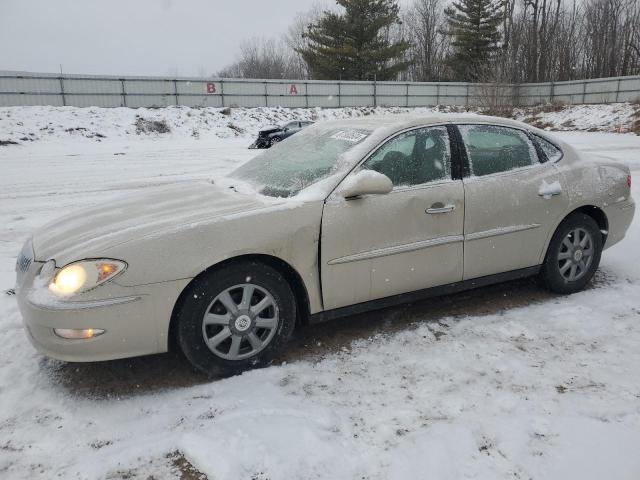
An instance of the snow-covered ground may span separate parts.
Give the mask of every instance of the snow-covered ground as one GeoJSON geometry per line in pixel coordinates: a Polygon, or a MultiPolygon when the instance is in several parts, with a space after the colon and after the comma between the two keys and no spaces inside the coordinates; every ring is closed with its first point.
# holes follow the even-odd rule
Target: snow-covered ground
{"type": "Polygon", "coordinates": [[[565,106],[557,105],[527,108],[515,108],[513,118],[532,124],[540,128],[565,131],[598,131],[624,133],[632,130],[634,123],[640,122],[640,104],[616,103],[612,104],[582,105],[565,106]]]}
{"type": "MultiPolygon", "coordinates": [[[[169,135],[135,135],[135,111],[125,111],[107,120],[87,109],[77,109],[75,121],[57,110],[11,110],[11,124],[6,118],[7,109],[0,109],[0,140],[36,131],[49,121],[55,133],[0,148],[0,466],[0,478],[198,478],[195,468],[212,480],[343,479],[614,479],[638,480],[640,470],[640,219],[634,222],[625,240],[606,252],[592,289],[565,298],[541,292],[526,281],[339,321],[299,333],[287,362],[232,378],[209,382],[195,374],[180,359],[167,355],[95,365],[72,365],[45,359],[34,351],[24,335],[14,298],[1,293],[13,286],[15,256],[31,231],[48,220],[78,208],[104,203],[123,193],[225,173],[256,153],[246,148],[256,127],[288,112],[271,112],[269,119],[256,112],[234,121],[246,134],[236,134],[224,124],[214,129],[205,127],[192,137],[193,124],[175,123],[169,135]],[[99,137],[64,131],[78,126],[107,136],[99,137]]],[[[635,198],[640,198],[640,136],[609,133],[566,132],[558,135],[581,149],[627,163],[633,169],[635,198]]],[[[148,111],[148,115],[168,116],[161,111],[148,111]]]]}
{"type": "MultiPolygon", "coordinates": [[[[437,112],[464,112],[464,107],[442,106],[423,108],[385,107],[348,107],[331,109],[307,108],[212,108],[169,107],[156,109],[51,107],[0,107],[0,142],[14,142],[20,146],[43,142],[50,144],[60,143],[65,145],[74,140],[85,143],[109,143],[120,140],[135,144],[150,138],[206,140],[250,136],[254,136],[261,127],[293,120],[321,120],[356,117],[365,115],[409,113],[427,115],[437,112]],[[148,132],[154,128],[168,129],[169,133],[158,135],[148,132]],[[148,122],[162,122],[154,126],[148,122]]],[[[511,115],[516,119],[554,130],[578,131],[627,132],[633,129],[634,122],[640,122],[640,104],[618,103],[605,105],[586,105],[516,108],[511,115]]]]}

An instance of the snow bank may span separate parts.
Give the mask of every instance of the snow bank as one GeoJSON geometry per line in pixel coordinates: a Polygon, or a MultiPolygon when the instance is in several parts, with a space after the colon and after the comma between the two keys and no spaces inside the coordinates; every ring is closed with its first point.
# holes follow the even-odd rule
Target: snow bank
{"type": "Polygon", "coordinates": [[[196,139],[252,137],[264,126],[283,123],[292,120],[310,120],[317,121],[348,118],[374,114],[395,114],[411,112],[429,114],[435,109],[379,108],[360,107],[356,108],[322,109],[318,108],[303,109],[267,108],[212,108],[170,107],[157,109],[139,108],[115,108],[37,107],[0,107],[0,140],[7,140],[25,144],[35,141],[65,141],[69,139],[87,140],[93,142],[107,142],[114,139],[146,139],[151,138],[196,139]]]}
{"type": "Polygon", "coordinates": [[[185,435],[179,442],[178,448],[198,470],[206,473],[219,480],[234,480],[254,478],[277,479],[347,479],[358,478],[359,454],[353,440],[343,435],[337,427],[339,419],[327,409],[315,407],[312,403],[303,406],[297,398],[286,395],[281,388],[273,385],[263,385],[260,390],[260,402],[249,401],[230,412],[221,414],[209,428],[185,435]]]}
{"type": "Polygon", "coordinates": [[[523,109],[515,109],[513,118],[533,125],[539,128],[558,131],[572,131],[609,132],[624,133],[632,131],[634,127],[634,122],[640,122],[640,105],[628,103],[616,103],[612,104],[580,105],[569,106],[551,105],[542,107],[523,109]]]}
{"type": "MultiPolygon", "coordinates": [[[[287,109],[278,107],[266,108],[212,108],[168,107],[159,109],[53,107],[34,106],[30,107],[0,107],[0,141],[21,144],[40,141],[59,142],[74,139],[91,142],[107,142],[119,139],[140,139],[159,138],[196,140],[201,139],[244,137],[254,137],[258,130],[268,125],[283,123],[292,120],[309,120],[318,121],[356,117],[375,114],[404,114],[409,113],[427,115],[437,112],[460,112],[466,109],[459,107],[407,108],[399,107],[349,107],[332,109],[310,108],[287,109]]],[[[540,108],[514,109],[514,118],[551,130],[630,131],[634,120],[638,119],[639,106],[627,103],[605,105],[582,105],[559,108],[555,111],[544,111],[540,108]]]]}

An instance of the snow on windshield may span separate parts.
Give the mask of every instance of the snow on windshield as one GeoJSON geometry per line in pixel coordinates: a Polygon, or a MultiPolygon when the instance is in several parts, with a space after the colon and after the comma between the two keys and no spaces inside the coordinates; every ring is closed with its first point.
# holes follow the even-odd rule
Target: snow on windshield
{"type": "Polygon", "coordinates": [[[286,197],[294,195],[303,189],[327,177],[339,169],[342,164],[340,160],[346,152],[352,149],[370,135],[370,130],[349,128],[336,128],[336,126],[317,126],[311,127],[264,152],[231,173],[231,177],[256,185],[264,195],[286,197]]]}

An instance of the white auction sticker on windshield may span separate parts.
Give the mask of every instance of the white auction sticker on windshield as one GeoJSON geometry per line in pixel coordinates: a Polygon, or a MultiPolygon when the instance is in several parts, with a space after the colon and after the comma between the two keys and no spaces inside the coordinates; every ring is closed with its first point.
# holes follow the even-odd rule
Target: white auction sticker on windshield
{"type": "Polygon", "coordinates": [[[343,140],[355,143],[359,142],[368,136],[366,134],[360,131],[354,130],[342,130],[337,132],[331,136],[332,139],[343,140]]]}

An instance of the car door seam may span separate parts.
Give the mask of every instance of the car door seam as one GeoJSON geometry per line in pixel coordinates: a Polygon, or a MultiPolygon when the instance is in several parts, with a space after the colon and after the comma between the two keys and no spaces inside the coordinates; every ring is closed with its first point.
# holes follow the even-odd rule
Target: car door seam
{"type": "Polygon", "coordinates": [[[322,241],[323,231],[324,215],[327,201],[326,198],[323,202],[319,228],[318,245],[317,254],[318,276],[319,294],[321,311],[325,309],[324,306],[325,302],[323,290],[322,263],[322,241]]]}
{"type": "MultiPolygon", "coordinates": [[[[451,124],[451,133],[456,145],[456,153],[459,166],[460,180],[462,184],[462,236],[465,238],[467,226],[466,221],[467,208],[466,207],[466,182],[470,176],[470,166],[465,144],[457,124],[451,124]]],[[[465,265],[466,241],[462,241],[462,280],[465,276],[465,265]]]]}

